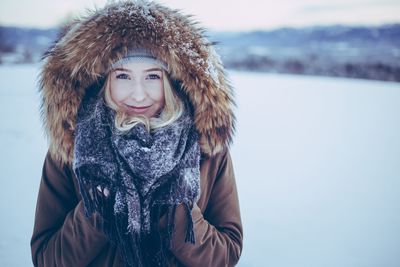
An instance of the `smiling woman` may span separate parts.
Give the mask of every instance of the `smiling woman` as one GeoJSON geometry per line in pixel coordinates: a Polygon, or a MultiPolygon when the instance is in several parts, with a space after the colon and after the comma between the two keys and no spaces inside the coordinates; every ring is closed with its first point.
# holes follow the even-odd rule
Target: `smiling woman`
{"type": "Polygon", "coordinates": [[[45,126],[50,137],[50,148],[45,160],[37,204],[34,230],[31,242],[34,266],[233,266],[238,262],[242,249],[242,226],[234,173],[229,151],[235,123],[233,92],[225,76],[225,71],[211,43],[187,16],[151,1],[123,1],[110,4],[67,26],[65,33],[48,53],[41,75],[41,88],[45,126]]]}
{"type": "Polygon", "coordinates": [[[110,81],[108,90],[110,95],[110,100],[117,106],[119,111],[126,112],[128,115],[133,116],[142,115],[148,118],[154,117],[161,110],[164,105],[164,89],[162,79],[162,70],[155,65],[144,63],[129,63],[119,68],[115,69],[110,75],[110,81]]]}
{"type": "Polygon", "coordinates": [[[174,90],[172,90],[165,64],[154,58],[147,51],[147,56],[145,61],[143,56],[134,56],[135,53],[131,52],[130,54],[119,61],[124,63],[113,63],[113,68],[109,74],[103,90],[106,102],[108,106],[117,111],[115,126],[122,131],[126,131],[130,129],[138,123],[143,123],[148,130],[159,128],[173,122],[182,114],[183,108],[182,103],[174,90]],[[154,59],[148,64],[148,59],[154,59]]]}

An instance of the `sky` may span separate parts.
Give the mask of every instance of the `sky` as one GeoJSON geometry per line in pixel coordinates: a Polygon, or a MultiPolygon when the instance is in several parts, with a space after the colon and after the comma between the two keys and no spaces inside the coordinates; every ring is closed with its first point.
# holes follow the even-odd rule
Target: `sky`
{"type": "MultiPolygon", "coordinates": [[[[400,23],[400,0],[394,0],[278,0],[248,0],[235,2],[231,0],[161,0],[160,2],[172,8],[180,9],[184,14],[190,14],[206,28],[212,30],[227,31],[248,30],[269,29],[281,27],[295,27],[338,24],[363,25],[378,25],[388,23],[400,23]]],[[[82,13],[86,8],[102,7],[108,0],[18,0],[2,0],[0,4],[0,25],[11,26],[21,26],[47,28],[59,25],[69,17],[82,13]]]]}

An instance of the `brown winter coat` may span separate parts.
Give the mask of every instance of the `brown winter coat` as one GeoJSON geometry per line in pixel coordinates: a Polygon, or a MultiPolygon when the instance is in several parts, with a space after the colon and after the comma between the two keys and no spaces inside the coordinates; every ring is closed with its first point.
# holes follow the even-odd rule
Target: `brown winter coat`
{"type": "MultiPolygon", "coordinates": [[[[35,266],[124,266],[118,248],[112,245],[100,229],[98,214],[88,218],[84,215],[83,206],[72,167],[76,115],[82,98],[98,79],[104,77],[110,63],[119,59],[130,49],[136,47],[144,47],[152,52],[155,56],[168,64],[170,77],[180,82],[184,93],[193,106],[196,127],[201,137],[202,158],[200,167],[201,187],[200,199],[193,206],[192,210],[196,244],[184,243],[187,220],[182,209],[178,208],[175,218],[175,233],[173,237],[171,251],[167,252],[172,266],[180,263],[186,266],[233,266],[238,262],[242,249],[243,234],[234,174],[228,147],[233,135],[235,120],[232,109],[234,105],[232,89],[228,82],[219,58],[210,42],[204,37],[202,29],[197,28],[189,18],[154,2],[141,1],[135,2],[127,1],[109,5],[71,23],[46,56],[41,76],[42,111],[44,124],[50,143],[49,151],[45,160],[37,204],[34,229],[31,244],[33,262],[35,266]]],[[[161,217],[158,227],[162,234],[165,230],[165,218],[161,217]]]]}
{"type": "MultiPolygon", "coordinates": [[[[33,262],[35,266],[75,266],[102,266],[106,267],[119,266],[124,266],[117,247],[110,244],[105,235],[98,229],[99,220],[97,216],[86,218],[83,209],[83,205],[78,189],[77,181],[70,167],[66,165],[62,166],[56,163],[48,153],[45,161],[37,205],[34,231],[31,242],[33,262]]],[[[242,229],[238,199],[231,158],[227,151],[223,151],[214,156],[201,161],[201,195],[199,200],[192,209],[196,241],[195,245],[184,242],[186,224],[184,212],[179,210],[176,215],[175,230],[170,257],[172,267],[176,260],[185,266],[217,267],[222,266],[234,266],[239,259],[242,248],[242,229]]],[[[163,230],[163,218],[161,218],[159,227],[163,230]]]]}

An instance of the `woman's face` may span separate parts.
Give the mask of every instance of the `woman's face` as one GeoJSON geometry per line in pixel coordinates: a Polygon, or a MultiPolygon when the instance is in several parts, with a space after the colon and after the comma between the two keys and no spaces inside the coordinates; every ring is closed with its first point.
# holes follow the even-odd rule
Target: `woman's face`
{"type": "Polygon", "coordinates": [[[110,94],[111,98],[117,105],[120,109],[132,116],[139,115],[143,115],[149,118],[153,117],[163,108],[165,100],[163,82],[163,72],[161,68],[154,64],[142,62],[129,62],[113,70],[110,74],[110,94]]]}

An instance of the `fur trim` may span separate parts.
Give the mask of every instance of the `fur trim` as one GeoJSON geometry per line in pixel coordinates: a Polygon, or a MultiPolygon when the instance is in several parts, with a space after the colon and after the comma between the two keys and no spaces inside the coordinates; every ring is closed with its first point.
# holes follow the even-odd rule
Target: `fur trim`
{"type": "Polygon", "coordinates": [[[169,71],[172,79],[179,80],[195,111],[195,125],[201,136],[201,151],[209,156],[215,154],[231,143],[235,125],[233,91],[222,66],[221,61],[210,42],[204,35],[204,30],[187,16],[152,1],[123,1],[110,4],[100,10],[89,11],[88,15],[72,22],[65,28],[64,33],[44,57],[44,65],[40,79],[40,89],[43,99],[41,110],[45,128],[50,142],[50,152],[54,158],[64,163],[72,163],[72,157],[77,111],[81,101],[90,86],[105,76],[107,70],[112,63],[120,59],[131,49],[144,47],[161,60],[168,63],[169,71]]]}

